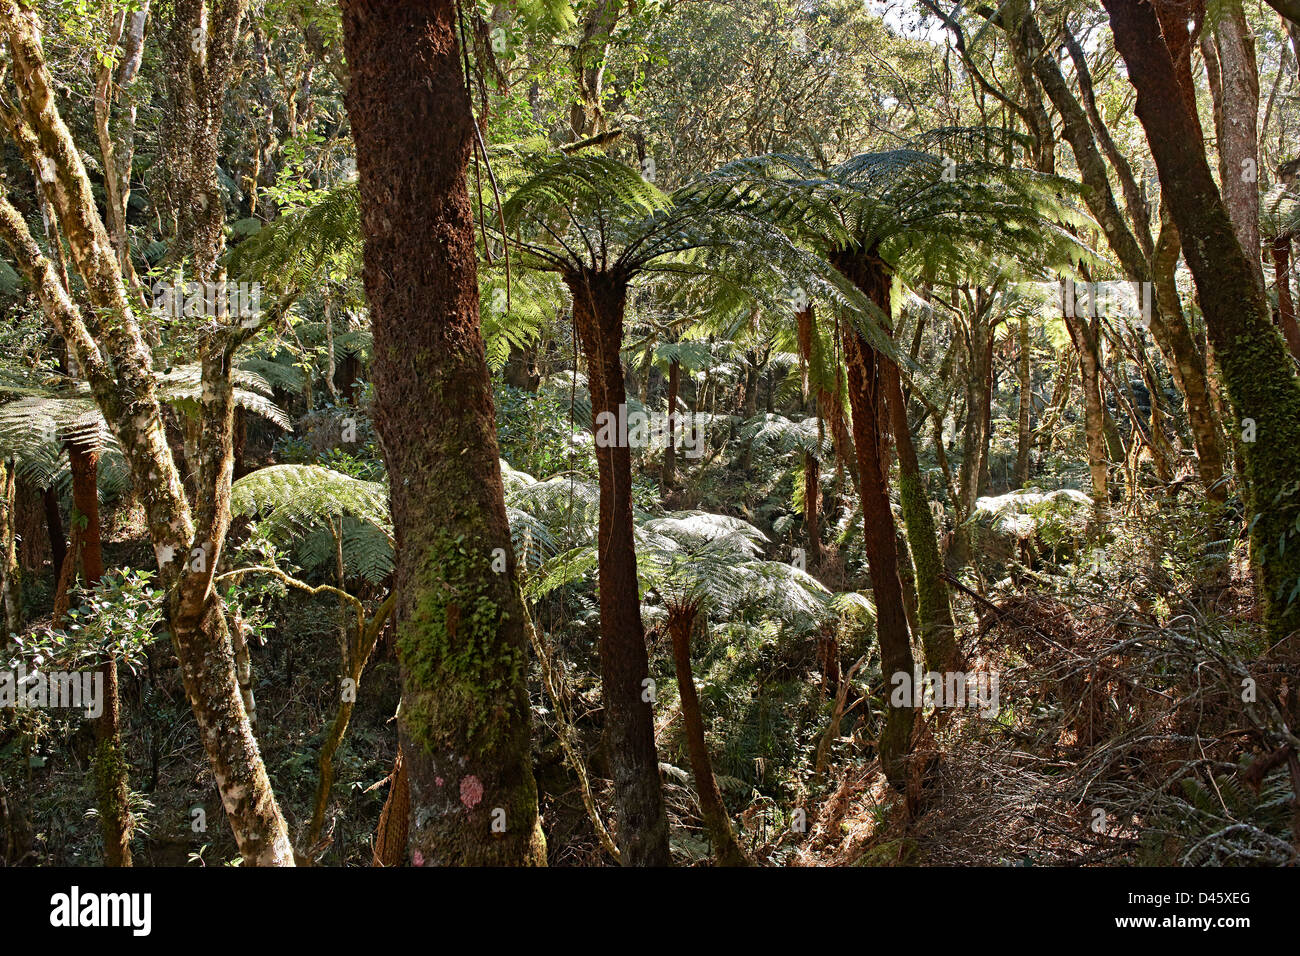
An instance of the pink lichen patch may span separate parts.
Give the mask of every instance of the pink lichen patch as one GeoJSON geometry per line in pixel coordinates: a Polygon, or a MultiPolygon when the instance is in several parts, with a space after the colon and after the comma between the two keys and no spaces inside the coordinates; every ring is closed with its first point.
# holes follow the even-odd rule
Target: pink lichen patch
{"type": "Polygon", "coordinates": [[[460,783],[460,800],[469,809],[473,809],[482,799],[484,791],[483,786],[477,777],[472,774],[463,778],[460,783]]]}

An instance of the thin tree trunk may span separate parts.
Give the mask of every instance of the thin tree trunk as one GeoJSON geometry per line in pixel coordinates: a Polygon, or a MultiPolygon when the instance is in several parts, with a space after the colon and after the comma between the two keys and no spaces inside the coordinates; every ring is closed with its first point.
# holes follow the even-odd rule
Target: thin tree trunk
{"type": "Polygon", "coordinates": [[[307,849],[314,848],[320,839],[335,775],[333,761],[347,731],[366,664],[392,611],[396,596],[393,591],[382,603],[370,620],[357,622],[358,629],[348,641],[347,652],[343,661],[339,708],[321,746],[318,758],[319,777],[313,805],[313,812],[304,843],[307,849]]]}
{"type": "MultiPolygon", "coordinates": [[[[895,524],[889,501],[882,435],[879,426],[885,398],[877,353],[851,324],[843,326],[843,344],[847,366],[854,442],[858,457],[865,546],[877,616],[876,627],[881,656],[881,670],[888,684],[899,675],[910,684],[914,677],[914,662],[900,576],[895,524]]],[[[896,707],[891,696],[878,743],[880,764],[892,786],[904,790],[915,714],[910,702],[896,707]]],[[[858,255],[851,253],[836,254],[832,264],[860,287],[867,284],[858,255]]]]}
{"type": "Polygon", "coordinates": [[[1043,456],[1051,454],[1055,440],[1056,427],[1068,403],[1075,364],[1077,360],[1077,353],[1072,347],[1062,350],[1054,380],[1051,402],[1037,430],[1041,449],[1043,456]]]}
{"type": "Polygon", "coordinates": [[[690,650],[690,637],[696,613],[693,609],[670,614],[669,626],[687,746],[702,815],[709,833],[715,859],[719,866],[745,866],[750,864],[736,839],[732,825],[715,778],[707,746],[700,704],[691,669],[690,650]]]}
{"type": "Polygon", "coordinates": [[[986,463],[991,436],[988,429],[992,396],[990,386],[994,335],[987,319],[984,305],[978,301],[972,311],[965,386],[966,414],[963,432],[963,455],[958,474],[959,499],[957,503],[956,528],[953,546],[949,553],[949,562],[956,567],[966,566],[971,560],[971,526],[969,521],[981,492],[981,475],[987,471],[986,463]]]}
{"type": "Polygon", "coordinates": [[[62,567],[66,554],[67,545],[63,528],[58,496],[53,488],[45,488],[42,493],[42,499],[45,517],[45,522],[51,553],[51,565],[56,576],[62,567]]]}
{"type": "Polygon", "coordinates": [[[1221,0],[1213,31],[1202,32],[1201,43],[1213,102],[1216,137],[1223,197],[1237,237],[1250,264],[1252,274],[1261,292],[1264,288],[1259,220],[1259,168],[1258,145],[1259,82],[1253,35],[1240,0],[1221,0]]]}
{"type": "MultiPolygon", "coordinates": [[[[928,496],[907,418],[907,410],[898,368],[890,358],[880,354],[878,358],[879,382],[899,462],[899,497],[914,571],[918,618],[927,666],[932,671],[945,671],[956,659],[955,625],[947,586],[942,576],[944,571],[928,496]]],[[[861,256],[851,277],[860,290],[887,316],[891,314],[891,277],[885,262],[870,256],[861,256]]]]}
{"type": "Polygon", "coordinates": [[[676,479],[675,469],[676,465],[676,437],[675,433],[676,413],[680,380],[680,363],[675,359],[670,363],[668,381],[667,407],[668,415],[667,442],[663,460],[662,483],[665,489],[672,487],[676,479]]]}
{"type": "Polygon", "coordinates": [[[1080,379],[1084,403],[1085,435],[1095,514],[1100,521],[1104,518],[1109,500],[1107,479],[1109,462],[1105,430],[1105,418],[1101,387],[1100,359],[1096,332],[1088,318],[1066,314],[1065,321],[1071,338],[1079,355],[1080,379]]]}
{"type": "Polygon", "coordinates": [[[1022,316],[1019,325],[1019,363],[1018,435],[1015,479],[1017,486],[1023,488],[1028,484],[1030,465],[1030,452],[1032,441],[1031,416],[1032,400],[1032,370],[1030,346],[1029,319],[1022,316]]]}
{"type": "Polygon", "coordinates": [[[820,463],[817,457],[811,453],[805,451],[803,459],[804,503],[803,509],[805,532],[808,548],[808,557],[809,567],[814,568],[820,567],[823,559],[820,526],[821,496],[820,483],[820,463]]]}
{"type": "Polygon", "coordinates": [[[342,0],[344,46],[351,76],[346,102],[356,144],[364,256],[364,280],[374,331],[375,423],[384,447],[397,547],[396,622],[404,696],[397,726],[410,786],[409,850],[414,865],[545,865],[546,859],[531,761],[527,677],[528,643],[504,501],[492,393],[479,321],[474,226],[465,175],[475,133],[456,37],[455,6],[450,0],[342,0]],[[504,554],[505,573],[492,569],[504,554]]]}
{"type": "MultiPolygon", "coordinates": [[[[102,715],[95,721],[96,750],[94,771],[101,831],[104,843],[105,865],[112,867],[132,866],[130,842],[132,828],[129,808],[128,766],[121,741],[120,708],[116,660],[110,656],[99,666],[104,682],[102,715]]],[[[98,451],[71,441],[68,446],[74,506],[79,520],[80,557],[85,585],[90,588],[99,583],[103,574],[103,565],[97,482],[98,451]]]]}
{"type": "Polygon", "coordinates": [[[0,459],[0,594],[3,604],[6,643],[9,636],[22,631],[22,570],[19,564],[17,550],[17,521],[16,466],[10,461],[0,459]]]}
{"type": "Polygon", "coordinates": [[[1292,356],[1300,361],[1300,324],[1298,324],[1291,286],[1290,274],[1291,240],[1290,236],[1279,236],[1272,241],[1271,248],[1276,292],[1279,304],[1278,313],[1278,322],[1292,356]]]}

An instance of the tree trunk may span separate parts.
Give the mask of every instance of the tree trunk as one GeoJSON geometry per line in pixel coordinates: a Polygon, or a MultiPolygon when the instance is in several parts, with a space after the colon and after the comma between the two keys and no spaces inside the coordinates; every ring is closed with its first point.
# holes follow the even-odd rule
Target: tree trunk
{"type": "Polygon", "coordinates": [[[1056,426],[1069,402],[1074,366],[1077,361],[1077,352],[1072,348],[1062,349],[1055,378],[1050,403],[1038,429],[1038,435],[1041,451],[1044,456],[1051,454],[1055,441],[1056,426]]]}
{"type": "Polygon", "coordinates": [[[990,441],[989,426],[991,415],[991,376],[994,336],[983,304],[978,301],[972,311],[965,386],[966,416],[963,431],[963,455],[958,477],[959,497],[956,510],[954,544],[949,553],[949,562],[956,567],[966,566],[971,561],[971,527],[968,522],[981,492],[980,477],[987,469],[986,463],[990,441]]]}
{"type": "MultiPolygon", "coordinates": [[[[631,453],[626,434],[603,440],[598,426],[595,446],[600,488],[598,540],[599,555],[600,654],[605,714],[605,735],[609,748],[619,826],[616,840],[625,866],[665,866],[670,864],[667,821],[654,738],[653,711],[654,695],[648,675],[648,659],[641,616],[633,526],[631,453]]],[[[615,424],[626,419],[626,395],[620,354],[627,286],[623,276],[598,273],[565,276],[573,298],[574,319],[587,362],[593,421],[615,424]]]]}
{"type": "Polygon", "coordinates": [[[1260,253],[1258,132],[1259,84],[1253,36],[1240,0],[1222,0],[1212,32],[1202,32],[1201,42],[1214,108],[1214,119],[1223,197],[1237,237],[1250,264],[1252,274],[1260,290],[1265,290],[1260,253]]]}
{"type": "MultiPolygon", "coordinates": [[[[103,712],[95,723],[96,750],[94,772],[102,837],[104,842],[105,865],[112,867],[131,866],[131,820],[129,810],[128,766],[121,740],[120,707],[116,661],[111,655],[99,668],[104,680],[103,712]]],[[[98,584],[103,574],[103,565],[97,482],[98,451],[70,441],[68,446],[74,506],[80,523],[79,548],[84,582],[88,588],[98,584]]]]}
{"type": "Polygon", "coordinates": [[[320,840],[334,780],[334,757],[341,745],[349,724],[363,672],[395,603],[395,593],[390,592],[369,621],[358,620],[352,637],[344,636],[344,658],[341,663],[340,702],[333,721],[322,744],[318,757],[319,778],[313,805],[313,812],[304,843],[306,850],[312,850],[320,840]],[[349,692],[344,692],[344,681],[350,681],[349,692]]]}
{"type": "Polygon", "coordinates": [[[1292,356],[1300,361],[1300,325],[1297,320],[1290,278],[1291,236],[1279,236],[1272,241],[1271,248],[1274,271],[1275,288],[1279,304],[1278,313],[1278,322],[1292,356]]]}
{"type": "Polygon", "coordinates": [[[675,482],[676,454],[676,440],[675,427],[680,378],[680,363],[675,359],[670,363],[668,381],[667,406],[668,415],[667,444],[664,454],[662,476],[662,484],[665,490],[672,487],[675,482]]]}
{"type": "Polygon", "coordinates": [[[1018,434],[1015,479],[1017,487],[1023,488],[1028,484],[1030,465],[1030,452],[1032,440],[1031,418],[1032,402],[1032,372],[1029,323],[1028,318],[1022,316],[1019,325],[1019,363],[1018,434]]]}
{"type": "Polygon", "coordinates": [[[1300,472],[1300,390],[1283,340],[1271,323],[1267,306],[1210,170],[1193,110],[1196,95],[1189,76],[1180,79],[1171,45],[1186,42],[1180,35],[1186,14],[1170,15],[1169,35],[1162,35],[1160,20],[1151,5],[1130,0],[1105,0],[1118,48],[1137,93],[1136,112],[1146,132],[1164,194],[1181,237],[1199,296],[1211,343],[1238,419],[1254,426],[1254,441],[1245,444],[1245,464],[1251,506],[1258,512],[1250,521],[1253,563],[1259,574],[1269,632],[1279,641],[1300,627],[1300,603],[1288,602],[1288,593],[1300,577],[1300,548],[1284,546],[1294,530],[1296,503],[1288,498],[1286,485],[1300,472]]]}
{"type": "Polygon", "coordinates": [[[1095,514],[1099,520],[1103,520],[1108,504],[1108,457],[1103,400],[1101,389],[1101,368],[1097,330],[1088,318],[1066,314],[1065,320],[1069,334],[1079,355],[1081,389],[1084,401],[1085,423],[1085,435],[1095,514]]]}
{"type": "Polygon", "coordinates": [[[123,9],[113,14],[114,47],[120,42],[123,48],[120,63],[106,57],[99,66],[94,103],[95,126],[100,146],[105,194],[106,226],[117,254],[120,268],[127,284],[138,298],[143,296],[132,260],[127,228],[127,215],[130,199],[137,107],[129,91],[138,76],[143,61],[145,28],[149,17],[149,0],[144,0],[136,10],[123,9]],[[123,93],[127,101],[120,117],[116,135],[112,129],[112,105],[118,94],[123,93]]]}
{"type": "Polygon", "coordinates": [[[11,461],[0,459],[0,598],[3,602],[4,634],[5,644],[11,635],[20,633],[22,629],[22,573],[17,554],[17,522],[16,466],[11,461]]]}
{"type": "Polygon", "coordinates": [[[690,655],[690,637],[696,614],[694,610],[670,612],[669,626],[687,746],[701,811],[711,841],[716,862],[721,866],[747,866],[749,862],[738,843],[714,775],[708,751],[699,699],[692,675],[690,655]]]}
{"type": "Polygon", "coordinates": [[[342,0],[345,50],[351,77],[346,102],[356,144],[364,251],[364,281],[374,329],[375,426],[382,437],[397,544],[396,617],[403,690],[398,732],[410,785],[410,853],[414,865],[545,865],[545,850],[531,765],[527,638],[504,502],[492,394],[479,321],[473,220],[465,170],[475,134],[468,95],[464,89],[452,0],[342,0]],[[506,571],[498,574],[492,564],[504,554],[506,571]]]}
{"type": "MultiPolygon", "coordinates": [[[[900,577],[895,525],[887,491],[886,465],[882,453],[883,438],[878,427],[885,398],[877,353],[850,323],[843,327],[843,344],[848,373],[853,435],[858,459],[865,545],[877,617],[876,626],[881,655],[881,670],[888,684],[897,674],[910,683],[914,677],[914,663],[900,577]]],[[[915,712],[911,706],[895,706],[891,698],[879,741],[880,764],[893,787],[905,789],[907,759],[910,749],[915,712]]],[[[832,260],[836,268],[861,287],[868,280],[859,281],[858,256],[842,252],[832,260]]]]}

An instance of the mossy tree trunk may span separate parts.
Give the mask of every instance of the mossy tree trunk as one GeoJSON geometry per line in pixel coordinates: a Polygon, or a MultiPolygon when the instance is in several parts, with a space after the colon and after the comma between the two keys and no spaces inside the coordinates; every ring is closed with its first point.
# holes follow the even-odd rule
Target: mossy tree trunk
{"type": "Polygon", "coordinates": [[[1111,20],[1116,43],[1137,93],[1136,112],[1146,132],[1162,188],[1179,233],[1198,292],[1216,362],[1223,375],[1236,417],[1253,441],[1244,443],[1244,463],[1251,507],[1256,513],[1250,522],[1253,561],[1259,575],[1269,632],[1279,641],[1300,627],[1300,602],[1289,600],[1300,577],[1300,551],[1293,539],[1298,504],[1286,487],[1300,472],[1300,384],[1282,338],[1271,323],[1267,304],[1210,170],[1194,110],[1195,98],[1188,61],[1185,9],[1169,4],[1152,5],[1135,0],[1102,0],[1111,20]]]}
{"type": "MultiPolygon", "coordinates": [[[[943,671],[954,664],[956,656],[955,625],[948,588],[942,576],[944,571],[933,518],[915,447],[908,423],[906,403],[897,366],[888,356],[878,355],[879,383],[888,415],[899,465],[899,497],[914,570],[918,617],[927,666],[930,670],[943,671]]],[[[886,317],[892,314],[891,289],[891,271],[883,261],[872,255],[858,256],[850,278],[886,317]]]]}
{"type": "Polygon", "coordinates": [[[990,441],[994,331],[988,315],[993,298],[977,287],[970,303],[968,325],[962,332],[966,357],[966,373],[964,381],[965,416],[962,431],[962,459],[958,471],[958,495],[954,519],[956,528],[948,559],[953,567],[964,567],[971,561],[972,529],[968,522],[983,487],[980,477],[986,473],[990,441]]]}
{"type": "MultiPolygon", "coordinates": [[[[599,556],[600,655],[605,716],[605,734],[613,776],[618,823],[617,843],[625,866],[661,866],[670,864],[667,821],[654,738],[652,689],[640,605],[633,526],[631,451],[625,434],[603,441],[597,424],[596,454],[600,493],[598,538],[599,556]]],[[[619,274],[585,272],[566,275],[565,280],[572,294],[574,319],[586,360],[593,420],[616,423],[626,417],[626,394],[620,354],[628,278],[619,274]]]]}
{"type": "Polygon", "coordinates": [[[22,574],[17,551],[17,493],[16,462],[0,459],[0,599],[3,603],[4,637],[7,643],[8,636],[22,631],[22,574]]]}
{"type": "Polygon", "coordinates": [[[823,560],[820,524],[821,503],[820,464],[818,457],[810,452],[803,452],[803,511],[805,536],[808,548],[808,567],[818,568],[823,560]]]}
{"type": "Polygon", "coordinates": [[[1096,320],[1067,313],[1064,318],[1071,339],[1079,355],[1080,381],[1084,404],[1085,437],[1095,514],[1100,519],[1104,517],[1108,503],[1108,474],[1109,460],[1106,435],[1104,406],[1101,385],[1101,361],[1099,351],[1099,332],[1096,320]]]}
{"type": "Polygon", "coordinates": [[[1293,357],[1300,361],[1300,324],[1298,324],[1291,286],[1290,269],[1292,238],[1288,235],[1282,235],[1273,239],[1271,246],[1271,254],[1278,305],[1278,324],[1282,331],[1288,347],[1293,357]]]}
{"type": "Polygon", "coordinates": [[[451,0],[345,0],[341,5],[345,50],[351,74],[347,105],[356,144],[364,250],[364,280],[374,333],[375,424],[382,439],[397,546],[395,620],[403,686],[398,735],[410,785],[409,851],[414,865],[544,865],[546,860],[531,762],[527,635],[505,507],[491,387],[480,326],[473,221],[465,174],[475,132],[456,39],[455,7],[451,0]]]}

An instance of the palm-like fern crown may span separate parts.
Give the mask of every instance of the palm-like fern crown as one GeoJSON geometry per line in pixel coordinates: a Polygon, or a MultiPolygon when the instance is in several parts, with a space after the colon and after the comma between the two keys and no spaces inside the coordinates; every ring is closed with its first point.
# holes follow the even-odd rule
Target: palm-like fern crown
{"type": "Polygon", "coordinates": [[[527,160],[533,175],[521,182],[502,208],[506,232],[522,254],[524,266],[571,275],[607,273],[629,280],[643,274],[672,274],[680,280],[725,278],[731,286],[775,311],[787,309],[789,289],[801,288],[811,295],[857,309],[867,307],[860,293],[819,257],[790,240],[777,223],[723,192],[686,187],[668,196],[627,165],[602,156],[578,155],[527,160]]]}
{"type": "Polygon", "coordinates": [[[857,155],[831,168],[822,168],[802,155],[770,154],[731,162],[691,188],[718,203],[732,203],[784,225],[795,234],[825,248],[859,250],[875,254],[897,272],[917,277],[959,279],[972,262],[1014,260],[1061,267],[1088,254],[1068,229],[1090,222],[1068,199],[1079,187],[1066,179],[976,157],[958,160],[946,155],[979,152],[974,148],[989,139],[977,130],[941,130],[927,136],[918,146],[945,146],[945,154],[911,147],[857,155]]]}
{"type": "Polygon", "coordinates": [[[230,249],[226,257],[227,270],[232,277],[262,282],[279,294],[311,288],[326,268],[338,268],[354,275],[359,272],[362,245],[357,183],[345,182],[326,193],[310,206],[290,210],[230,249]]]}
{"type": "MultiPolygon", "coordinates": [[[[118,446],[87,384],[59,375],[40,381],[0,383],[0,396],[15,396],[0,405],[0,453],[15,459],[26,477],[41,487],[49,487],[66,478],[65,444],[73,444],[90,451],[107,451],[111,456],[100,464],[116,487],[128,484],[117,466],[118,446]]],[[[287,414],[271,400],[271,386],[258,374],[241,368],[233,374],[235,405],[287,429],[290,423],[287,414]]],[[[174,367],[157,374],[159,397],[182,412],[196,411],[201,393],[201,368],[195,364],[174,367]]]]}

